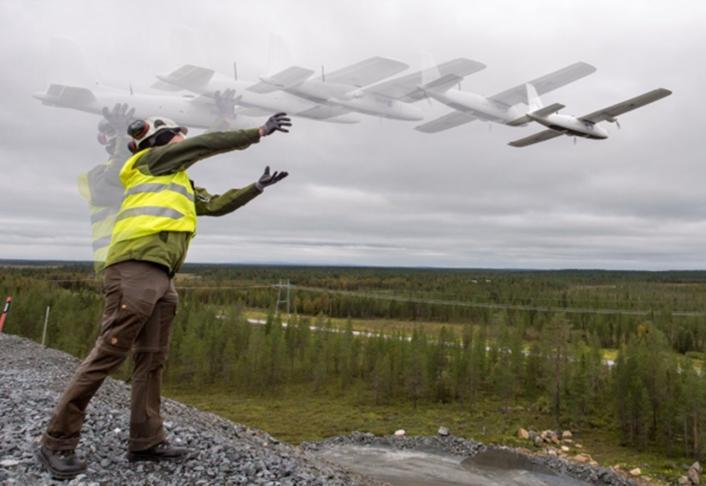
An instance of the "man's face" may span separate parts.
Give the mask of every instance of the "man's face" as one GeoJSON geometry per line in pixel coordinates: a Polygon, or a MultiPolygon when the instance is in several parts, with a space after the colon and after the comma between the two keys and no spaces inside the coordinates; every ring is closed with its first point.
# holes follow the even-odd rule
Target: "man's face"
{"type": "Polygon", "coordinates": [[[171,144],[179,142],[184,140],[185,138],[185,137],[182,133],[178,133],[167,143],[170,144],[171,144]]]}

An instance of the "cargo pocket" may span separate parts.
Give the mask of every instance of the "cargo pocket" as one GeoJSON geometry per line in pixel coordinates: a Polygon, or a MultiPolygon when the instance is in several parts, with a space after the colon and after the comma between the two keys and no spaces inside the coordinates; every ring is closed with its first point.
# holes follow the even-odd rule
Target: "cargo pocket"
{"type": "Polygon", "coordinates": [[[139,297],[122,289],[120,299],[114,314],[114,318],[107,323],[106,329],[102,331],[102,336],[103,342],[121,351],[125,352],[129,351],[143,327],[145,323],[149,320],[154,308],[154,304],[153,297],[149,294],[155,294],[155,290],[149,289],[145,290],[143,295],[139,297]]]}

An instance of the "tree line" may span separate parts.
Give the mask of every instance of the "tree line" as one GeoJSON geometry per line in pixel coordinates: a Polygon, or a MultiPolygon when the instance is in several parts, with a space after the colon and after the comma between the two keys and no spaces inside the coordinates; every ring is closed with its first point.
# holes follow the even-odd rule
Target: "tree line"
{"type": "MultiPolygon", "coordinates": [[[[218,384],[253,393],[277,393],[282,387],[305,384],[316,390],[333,388],[362,390],[374,403],[409,402],[418,407],[430,402],[459,403],[470,408],[489,400],[529,407],[553,419],[557,426],[608,426],[620,432],[622,443],[633,447],[703,458],[706,414],[706,378],[692,358],[703,358],[703,319],[674,318],[666,308],[641,316],[540,313],[469,308],[456,310],[470,313],[440,322],[465,321],[461,334],[444,327],[433,336],[419,326],[409,334],[397,333],[355,336],[350,318],[344,327],[334,327],[329,315],[319,312],[317,317],[294,315],[286,327],[271,311],[264,326],[254,326],[244,318],[243,309],[262,297],[262,307],[271,308],[275,294],[271,289],[267,301],[259,294],[270,289],[223,292],[204,288],[225,286],[216,269],[216,277],[197,273],[202,289],[191,287],[182,291],[182,301],[173,327],[171,349],[165,373],[166,383],[197,385],[218,384]],[[614,363],[605,359],[602,349],[608,346],[618,349],[614,363]]],[[[82,267],[60,267],[53,269],[4,269],[0,277],[0,294],[16,296],[5,331],[40,340],[45,306],[53,306],[47,344],[80,357],[87,355],[96,336],[102,304],[100,291],[82,267]]],[[[398,318],[413,310],[402,303],[351,298],[333,298],[326,310],[371,312],[384,311],[398,318]]],[[[438,312],[421,306],[415,312],[438,312]]],[[[559,287],[567,276],[560,276],[554,284],[559,287]]],[[[639,281],[638,287],[652,284],[639,281]]]]}

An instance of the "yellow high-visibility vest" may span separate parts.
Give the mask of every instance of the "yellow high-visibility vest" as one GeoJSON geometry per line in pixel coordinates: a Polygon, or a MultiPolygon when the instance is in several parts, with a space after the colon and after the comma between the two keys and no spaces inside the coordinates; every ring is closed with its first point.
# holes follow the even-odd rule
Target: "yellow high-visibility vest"
{"type": "Polygon", "coordinates": [[[111,246],[119,242],[151,235],[164,231],[196,233],[196,213],[194,201],[195,197],[193,189],[186,171],[159,176],[148,175],[135,168],[135,164],[152,149],[148,148],[137,153],[128,159],[123,166],[119,175],[125,189],[123,200],[113,228],[111,246]]]}

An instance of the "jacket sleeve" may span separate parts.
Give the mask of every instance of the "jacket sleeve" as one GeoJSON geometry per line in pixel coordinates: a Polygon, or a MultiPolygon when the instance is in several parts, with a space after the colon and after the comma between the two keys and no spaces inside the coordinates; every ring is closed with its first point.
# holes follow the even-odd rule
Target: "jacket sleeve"
{"type": "Polygon", "coordinates": [[[196,212],[198,216],[221,216],[230,213],[244,205],[262,193],[255,184],[251,184],[241,189],[231,189],[221,195],[212,195],[202,188],[198,187],[194,187],[196,212]]]}
{"type": "Polygon", "coordinates": [[[227,131],[206,133],[175,143],[153,148],[139,160],[136,166],[141,172],[152,175],[165,175],[185,170],[198,161],[208,157],[235,150],[241,150],[260,140],[259,129],[254,129],[227,131]]]}

